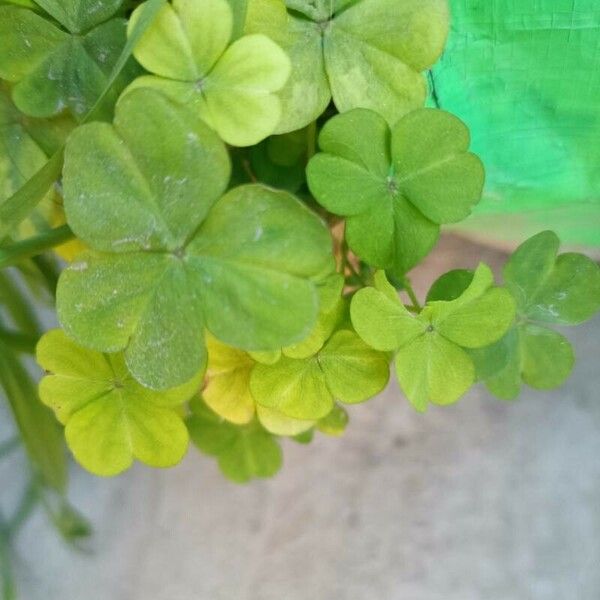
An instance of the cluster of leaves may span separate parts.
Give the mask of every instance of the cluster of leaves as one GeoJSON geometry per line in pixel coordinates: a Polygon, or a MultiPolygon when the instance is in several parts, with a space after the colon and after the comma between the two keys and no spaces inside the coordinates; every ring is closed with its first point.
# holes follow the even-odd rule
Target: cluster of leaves
{"type": "MultiPolygon", "coordinates": [[[[478,380],[501,398],[514,398],[522,381],[541,390],[562,384],[573,366],[573,353],[567,341],[545,324],[579,324],[600,307],[600,269],[580,254],[557,255],[558,241],[550,231],[535,236],[516,251],[504,268],[504,287],[498,286],[489,267],[449,272],[434,283],[422,307],[406,275],[435,247],[442,225],[466,219],[481,196],[485,177],[481,161],[471,152],[467,126],[443,110],[423,108],[427,90],[424,73],[440,56],[449,26],[446,0],[171,0],[124,3],[120,0],[0,1],[0,266],[31,264],[30,258],[53,248],[69,262],[57,280],[47,276],[61,328],[46,333],[37,344],[37,362],[46,372],[39,388],[40,401],[55,412],[73,456],[88,470],[107,477],[127,470],[135,459],[158,468],[174,465],[185,455],[190,440],[202,451],[216,458],[223,473],[236,482],[273,475],[282,465],[281,436],[305,443],[317,432],[340,436],[349,421],[345,406],[371,399],[387,385],[392,359],[400,386],[415,409],[455,402],[478,380]],[[398,290],[408,293],[410,304],[401,301],[398,290]]],[[[30,352],[40,334],[22,331],[0,332],[0,351],[30,352]],[[28,345],[18,336],[30,333],[28,345]]],[[[30,451],[42,464],[46,458],[39,449],[30,451]]],[[[48,419],[42,403],[34,409],[48,419]]]]}

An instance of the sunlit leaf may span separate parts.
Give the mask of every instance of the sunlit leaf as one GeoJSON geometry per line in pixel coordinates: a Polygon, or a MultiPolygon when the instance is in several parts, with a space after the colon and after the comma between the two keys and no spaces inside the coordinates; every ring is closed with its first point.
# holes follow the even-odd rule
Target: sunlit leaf
{"type": "MultiPolygon", "coordinates": [[[[248,35],[239,38],[229,45],[233,35],[233,13],[227,0],[197,0],[193,2],[175,0],[171,5],[166,5],[143,36],[134,53],[139,62],[154,75],[138,78],[131,88],[150,87],[159,90],[178,102],[189,105],[228,143],[239,146],[253,145],[273,133],[281,115],[281,103],[276,94],[284,85],[290,74],[290,60],[277,44],[265,35],[248,35]]],[[[129,26],[134,26],[142,5],[135,10],[129,26]]]]}
{"type": "Polygon", "coordinates": [[[264,33],[274,39],[290,56],[292,63],[292,75],[281,93],[284,110],[277,132],[293,131],[307,125],[321,114],[331,98],[341,113],[359,107],[375,110],[392,124],[408,112],[423,105],[426,95],[426,83],[421,73],[432,65],[441,54],[448,29],[448,10],[446,0],[414,0],[399,2],[392,0],[363,0],[359,2],[305,2],[301,0],[249,0],[246,29],[250,33],[264,33]]]}
{"type": "Polygon", "coordinates": [[[219,199],[229,176],[229,163],[223,144],[196,116],[151,90],[137,90],[126,95],[118,105],[114,127],[96,122],[77,129],[67,144],[64,181],[65,206],[70,226],[94,250],[82,256],[61,275],[57,295],[59,317],[68,334],[81,343],[104,353],[124,350],[128,366],[139,382],[160,390],[183,383],[198,370],[205,357],[204,327],[227,344],[250,350],[271,350],[305,338],[315,324],[319,304],[314,282],[332,270],[331,241],[323,224],[291,195],[255,185],[236,188],[219,199]]]}
{"type": "Polygon", "coordinates": [[[162,392],[156,392],[143,387],[132,378],[127,368],[122,354],[109,355],[85,349],[72,342],[61,330],[54,330],[44,335],[37,348],[37,360],[48,373],[40,384],[40,396],[43,402],[54,410],[59,421],[64,424],[67,442],[76,459],[88,470],[101,476],[113,476],[129,468],[135,458],[154,467],[167,467],[179,462],[187,450],[188,440],[187,430],[177,409],[199,389],[200,374],[180,387],[162,392]]]}
{"type": "Polygon", "coordinates": [[[464,348],[476,348],[491,344],[502,338],[514,321],[515,303],[507,291],[493,286],[493,275],[486,265],[481,264],[475,272],[470,283],[458,297],[450,301],[430,301],[417,316],[412,315],[392,292],[380,275],[376,276],[376,287],[368,287],[358,291],[352,300],[351,311],[352,323],[359,335],[372,346],[383,350],[396,351],[395,366],[401,388],[414,407],[420,411],[426,410],[428,403],[449,404],[459,399],[475,381],[475,365],[464,348]]]}
{"type": "Polygon", "coordinates": [[[389,376],[389,369],[387,356],[370,348],[353,332],[346,330],[340,330],[334,334],[317,354],[301,359],[295,359],[284,356],[276,363],[272,365],[259,364],[254,368],[250,381],[250,389],[257,403],[265,407],[274,409],[292,418],[307,420],[319,419],[328,415],[334,406],[335,399],[345,403],[362,402],[380,392],[386,386],[389,376]]]}

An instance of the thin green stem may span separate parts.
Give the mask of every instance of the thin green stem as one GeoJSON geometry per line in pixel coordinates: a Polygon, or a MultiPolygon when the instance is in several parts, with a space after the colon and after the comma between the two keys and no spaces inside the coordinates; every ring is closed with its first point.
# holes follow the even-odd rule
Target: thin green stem
{"type": "Polygon", "coordinates": [[[28,518],[39,499],[40,498],[39,485],[36,481],[32,480],[27,487],[22,497],[16,512],[7,525],[7,532],[10,537],[14,537],[28,518]]]}
{"type": "Polygon", "coordinates": [[[412,303],[413,307],[419,312],[422,310],[422,306],[421,306],[408,278],[405,278],[403,282],[405,290],[412,303]]]}
{"type": "Polygon", "coordinates": [[[18,352],[30,354],[34,354],[38,340],[37,336],[5,329],[0,324],[0,340],[4,342],[9,347],[18,352]]]}
{"type": "Polygon", "coordinates": [[[16,600],[16,593],[14,580],[11,565],[11,558],[10,537],[3,517],[0,513],[0,582],[1,600],[16,600]]]}
{"type": "Polygon", "coordinates": [[[39,255],[46,251],[70,240],[75,237],[68,225],[63,226],[53,229],[36,236],[15,243],[11,245],[0,249],[0,269],[10,266],[24,259],[39,255]]]}

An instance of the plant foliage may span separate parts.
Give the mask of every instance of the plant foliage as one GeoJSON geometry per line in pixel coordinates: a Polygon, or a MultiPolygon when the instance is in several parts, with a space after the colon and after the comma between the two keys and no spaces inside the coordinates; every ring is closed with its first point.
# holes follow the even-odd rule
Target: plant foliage
{"type": "Polygon", "coordinates": [[[45,406],[53,409],[73,456],[85,469],[102,476],[121,474],[136,460],[155,467],[173,466],[186,454],[189,439],[236,483],[274,475],[282,465],[281,437],[308,444],[318,433],[341,436],[348,425],[350,405],[375,397],[388,383],[391,362],[402,391],[416,410],[456,402],[479,380],[500,398],[515,398],[523,382],[541,390],[562,385],[573,367],[574,353],[567,339],[552,326],[576,325],[592,317],[600,306],[600,269],[581,253],[558,254],[560,240],[551,232],[542,232],[524,243],[508,260],[498,283],[488,265],[441,274],[422,305],[410,285],[409,272],[434,248],[443,225],[463,221],[480,198],[484,184],[483,163],[471,152],[468,126],[449,113],[424,106],[427,89],[425,73],[442,53],[449,25],[446,0],[156,0],[125,2],[118,0],[11,0],[0,5],[0,267],[12,267],[0,272],[0,381],[29,455],[36,481],[60,496],[66,487],[66,467],[60,429],[45,406]],[[43,298],[55,304],[60,327],[43,334],[36,316],[43,298]],[[45,372],[37,396],[24,358],[37,347],[37,361],[45,372]],[[68,262],[56,263],[53,250],[68,262]]]}

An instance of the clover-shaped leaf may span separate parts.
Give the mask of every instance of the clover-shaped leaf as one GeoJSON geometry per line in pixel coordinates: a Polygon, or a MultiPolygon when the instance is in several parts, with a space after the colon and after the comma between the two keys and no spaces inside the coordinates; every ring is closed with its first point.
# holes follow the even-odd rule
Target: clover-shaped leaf
{"type": "Polygon", "coordinates": [[[253,369],[250,381],[250,388],[252,395],[258,404],[264,407],[274,409],[289,417],[304,420],[316,420],[328,415],[334,407],[334,399],[347,403],[356,403],[364,401],[380,392],[386,386],[389,376],[389,368],[387,356],[370,348],[352,331],[341,330],[335,333],[315,355],[300,359],[291,358],[284,356],[277,362],[271,365],[259,364],[253,369]]]}
{"type": "MultiPolygon", "coordinates": [[[[173,0],[172,4],[166,4],[137,44],[134,54],[138,61],[153,74],[136,79],[131,88],[148,87],[157,89],[176,101],[193,106],[203,120],[227,142],[237,146],[253,145],[273,133],[281,114],[281,103],[276,93],[283,87],[290,73],[289,59],[281,48],[265,35],[246,35],[231,43],[233,28],[233,14],[227,0],[173,0]]],[[[132,28],[143,5],[134,11],[130,22],[132,28]]]]}
{"type": "Polygon", "coordinates": [[[330,119],[323,128],[319,137],[321,151],[311,159],[307,171],[309,187],[319,203],[331,212],[346,217],[346,238],[351,249],[363,260],[374,266],[388,269],[400,275],[412,268],[429,252],[437,240],[441,224],[456,222],[468,216],[473,205],[479,201],[483,189],[484,173],[481,161],[469,151],[469,131],[460,120],[446,112],[433,109],[416,110],[399,120],[391,131],[383,118],[369,109],[356,109],[330,119]]]}
{"type": "Polygon", "coordinates": [[[277,435],[293,436],[303,432],[313,427],[315,421],[294,419],[282,414],[276,410],[258,405],[250,392],[250,380],[253,369],[258,363],[248,353],[221,343],[209,336],[208,343],[208,357],[207,382],[203,391],[203,398],[207,405],[219,416],[235,424],[241,425],[248,424],[256,417],[263,427],[270,432],[277,435]]]}
{"type": "Polygon", "coordinates": [[[493,394],[505,399],[513,399],[518,395],[522,381],[535,389],[550,389],[560,386],[570,375],[574,362],[574,354],[571,345],[563,335],[547,327],[548,324],[565,325],[576,325],[592,317],[600,308],[600,269],[596,263],[582,254],[568,253],[557,255],[560,243],[558,237],[549,230],[534,236],[522,244],[513,254],[506,264],[503,271],[506,287],[514,296],[517,306],[518,319],[506,336],[493,345],[473,353],[478,375],[493,394]]]}
{"type": "Polygon", "coordinates": [[[481,264],[477,269],[470,284],[459,297],[451,301],[430,301],[416,318],[401,304],[394,290],[380,271],[375,278],[375,287],[360,289],[351,301],[351,320],[359,335],[372,347],[384,351],[396,351],[395,366],[400,386],[411,403],[419,411],[426,410],[428,403],[449,404],[459,399],[475,381],[475,367],[465,348],[478,348],[492,344],[504,335],[514,319],[515,304],[509,292],[501,288],[493,287],[493,276],[488,266],[481,264]]]}
{"type": "MultiPolygon", "coordinates": [[[[12,97],[18,108],[28,115],[36,117],[50,117],[68,108],[75,117],[81,118],[89,111],[103,92],[111,72],[126,42],[126,20],[118,18],[110,19],[121,4],[120,0],[69,0],[65,3],[54,0],[42,0],[39,4],[58,21],[58,25],[29,9],[14,7],[0,7],[0,77],[12,83],[12,97]]],[[[131,69],[119,79],[120,83],[110,93],[110,99],[114,100],[129,75],[133,73],[131,69]]]]}
{"type": "Polygon", "coordinates": [[[142,386],[133,379],[128,371],[122,354],[104,354],[82,348],[70,340],[62,330],[53,330],[43,336],[37,347],[37,361],[48,373],[40,383],[40,397],[44,403],[54,410],[59,421],[64,424],[67,443],[77,460],[88,470],[98,475],[107,476],[115,475],[129,468],[134,458],[154,467],[169,467],[179,462],[187,450],[188,434],[178,409],[199,389],[201,379],[200,374],[179,387],[163,392],[156,392],[142,386]]]}
{"type": "Polygon", "coordinates": [[[277,129],[278,134],[300,129],[318,117],[332,98],[340,113],[359,107],[377,110],[391,125],[408,112],[423,105],[427,89],[422,72],[434,64],[442,52],[448,29],[448,10],[446,0],[399,1],[395,0],[362,0],[358,2],[328,1],[309,2],[301,0],[249,0],[246,28],[247,33],[265,33],[277,42],[290,56],[292,63],[291,77],[280,94],[283,104],[282,118],[277,129]]]}
{"type": "Polygon", "coordinates": [[[219,199],[227,184],[230,166],[223,144],[197,116],[152,90],[137,90],[124,96],[117,106],[114,126],[96,122],[77,129],[67,143],[64,174],[65,207],[71,228],[92,250],[62,272],[56,297],[59,317],[68,334],[86,346],[106,353],[124,350],[129,369],[140,382],[156,389],[173,387],[192,377],[205,357],[204,327],[225,343],[249,350],[271,350],[300,340],[307,336],[317,320],[318,300],[315,282],[332,270],[331,239],[322,222],[291,195],[257,185],[238,187],[219,199]]]}
{"type": "Polygon", "coordinates": [[[235,425],[224,420],[199,400],[191,403],[192,415],[186,420],[192,442],[203,452],[217,458],[220,469],[226,477],[237,483],[244,483],[253,478],[263,478],[272,477],[280,470],[282,463],[282,454],[281,449],[275,438],[255,422],[243,426],[235,425]]]}

